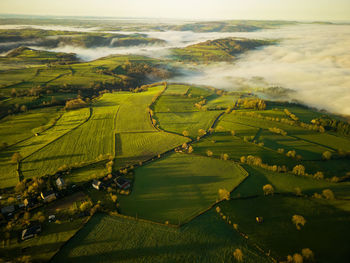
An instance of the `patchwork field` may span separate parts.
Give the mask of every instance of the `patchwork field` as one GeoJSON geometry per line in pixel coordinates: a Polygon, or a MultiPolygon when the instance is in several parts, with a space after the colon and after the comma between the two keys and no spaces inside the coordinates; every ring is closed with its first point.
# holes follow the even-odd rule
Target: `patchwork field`
{"type": "Polygon", "coordinates": [[[184,223],[192,217],[206,209],[216,202],[219,196],[218,192],[220,188],[232,191],[248,174],[239,166],[232,162],[219,160],[211,158],[177,153],[165,157],[136,169],[135,174],[135,181],[132,194],[127,197],[123,197],[120,201],[120,208],[122,213],[128,215],[164,223],[166,221],[172,224],[177,224],[184,223]]]}
{"type": "Polygon", "coordinates": [[[95,215],[90,221],[74,238],[69,241],[57,255],[53,258],[52,262],[75,262],[79,261],[90,262],[188,262],[234,262],[233,251],[238,248],[242,250],[244,262],[271,262],[266,257],[256,250],[248,246],[245,240],[231,227],[226,224],[211,210],[207,213],[197,218],[185,226],[179,229],[110,216],[99,214],[95,215]]]}
{"type": "Polygon", "coordinates": [[[347,240],[349,234],[350,224],[349,218],[350,213],[333,206],[333,201],[292,197],[274,196],[272,197],[260,197],[248,199],[233,200],[222,203],[220,206],[222,213],[239,226],[239,230],[246,234],[251,242],[256,243],[265,250],[269,250],[272,256],[279,260],[286,260],[287,256],[296,253],[301,253],[302,249],[307,248],[311,249],[315,256],[315,261],[320,262],[343,262],[349,255],[349,246],[347,240]],[[301,215],[306,219],[306,223],[298,231],[292,220],[292,215],[301,215]],[[264,218],[261,224],[257,223],[255,219],[258,215],[264,218]]]}

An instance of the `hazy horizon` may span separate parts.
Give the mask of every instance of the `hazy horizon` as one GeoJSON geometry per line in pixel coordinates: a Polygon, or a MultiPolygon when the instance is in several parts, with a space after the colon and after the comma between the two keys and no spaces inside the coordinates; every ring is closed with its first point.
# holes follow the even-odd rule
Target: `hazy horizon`
{"type": "Polygon", "coordinates": [[[267,0],[263,1],[255,0],[242,1],[236,0],[222,0],[218,1],[208,0],[179,0],[175,2],[171,1],[152,0],[144,1],[139,0],[123,1],[101,0],[100,1],[92,0],[85,1],[81,0],[70,1],[66,0],[57,1],[31,0],[1,0],[0,7],[2,14],[27,15],[64,16],[107,17],[141,18],[170,19],[184,19],[197,20],[195,19],[218,20],[282,20],[315,21],[350,21],[350,2],[346,0],[336,0],[331,2],[328,0],[310,0],[306,2],[299,0],[286,0],[282,2],[277,0],[267,0]]]}

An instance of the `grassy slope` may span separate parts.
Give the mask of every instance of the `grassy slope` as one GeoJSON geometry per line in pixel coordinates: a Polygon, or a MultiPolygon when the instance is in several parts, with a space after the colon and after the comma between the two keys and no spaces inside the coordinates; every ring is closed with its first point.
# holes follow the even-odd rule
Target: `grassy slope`
{"type": "Polygon", "coordinates": [[[22,165],[22,170],[25,177],[31,177],[34,175],[42,175],[55,172],[60,167],[64,164],[68,166],[77,163],[95,160],[100,155],[114,155],[114,139],[115,121],[119,107],[118,102],[118,96],[114,94],[106,94],[92,106],[92,115],[88,122],[85,123],[78,128],[72,131],[53,143],[37,152],[25,160],[22,165]]]}
{"type": "MultiPolygon", "coordinates": [[[[189,132],[189,137],[196,138],[198,135],[198,130],[201,129],[207,130],[213,123],[215,119],[219,116],[222,111],[200,111],[193,105],[204,98],[211,95],[213,92],[204,88],[192,87],[188,90],[188,86],[182,86],[183,94],[188,93],[192,97],[175,95],[168,95],[174,93],[168,92],[161,96],[154,106],[155,116],[158,121],[160,128],[173,133],[182,134],[185,130],[189,132]]],[[[180,92],[181,85],[180,87],[178,84],[176,92],[180,92]]]]}
{"type": "Polygon", "coordinates": [[[116,159],[115,167],[119,168],[129,164],[137,163],[140,161],[144,161],[152,157],[167,151],[188,141],[188,139],[181,136],[176,135],[159,131],[153,127],[148,110],[153,98],[157,96],[163,89],[163,86],[148,88],[148,91],[134,94],[129,94],[127,98],[120,107],[116,121],[116,159]]]}
{"type": "Polygon", "coordinates": [[[271,255],[280,260],[285,259],[288,254],[301,253],[301,249],[306,248],[310,248],[314,253],[317,262],[345,262],[349,256],[349,251],[348,238],[350,226],[349,213],[336,208],[332,205],[335,201],[289,197],[273,196],[275,197],[261,197],[243,200],[233,200],[220,204],[223,213],[229,217],[233,222],[239,224],[239,229],[248,235],[250,241],[256,243],[267,251],[271,249],[271,255]],[[303,215],[307,222],[301,230],[297,230],[291,219],[294,214],[303,215]],[[260,224],[256,223],[255,216],[263,216],[264,222],[260,224]]]}
{"type": "Polygon", "coordinates": [[[277,193],[284,193],[295,194],[295,188],[300,188],[302,194],[306,194],[310,196],[314,194],[315,192],[320,193],[325,189],[331,189],[334,193],[336,197],[341,198],[347,198],[349,195],[350,183],[333,183],[323,180],[317,180],[310,178],[301,176],[297,176],[292,174],[284,174],[276,173],[262,169],[262,168],[253,167],[248,165],[244,165],[245,170],[249,173],[249,177],[241,184],[235,190],[232,194],[234,198],[251,196],[258,195],[264,195],[262,187],[267,184],[271,184],[274,188],[277,193]]]}
{"type": "Polygon", "coordinates": [[[121,212],[128,215],[147,219],[162,222],[168,221],[174,224],[182,223],[207,208],[215,202],[218,197],[218,189],[225,188],[230,191],[240,183],[244,178],[246,174],[243,169],[234,163],[206,157],[194,156],[186,154],[173,154],[164,158],[141,167],[136,170],[135,181],[132,194],[127,197],[123,197],[120,201],[121,212]]]}
{"type": "Polygon", "coordinates": [[[244,254],[244,262],[270,262],[258,252],[248,247],[245,240],[241,237],[217,217],[212,210],[196,219],[184,227],[177,229],[115,217],[96,214],[81,232],[77,235],[53,258],[52,262],[75,262],[79,261],[90,262],[204,262],[233,262],[233,252],[236,248],[240,248],[244,254]]]}
{"type": "Polygon", "coordinates": [[[56,123],[56,124],[49,129],[39,134],[39,136],[28,139],[2,151],[0,157],[0,171],[1,177],[0,188],[14,186],[18,181],[18,177],[16,171],[16,165],[10,163],[11,157],[15,152],[19,152],[24,159],[44,147],[48,144],[53,142],[65,134],[81,124],[89,117],[89,109],[87,108],[71,111],[64,114],[56,123]]]}
{"type": "Polygon", "coordinates": [[[36,127],[47,125],[51,119],[58,116],[58,107],[50,107],[48,108],[36,109],[31,111],[11,116],[8,116],[0,120],[0,142],[6,142],[9,146],[17,142],[30,137],[34,135],[33,131],[36,127]]]}
{"type": "Polygon", "coordinates": [[[188,46],[184,48],[173,49],[172,52],[173,52],[172,56],[176,59],[183,61],[205,62],[225,61],[229,61],[234,59],[238,55],[248,50],[251,50],[265,45],[273,43],[268,41],[257,40],[238,38],[226,38],[222,39],[211,40],[204,42],[188,46]]]}

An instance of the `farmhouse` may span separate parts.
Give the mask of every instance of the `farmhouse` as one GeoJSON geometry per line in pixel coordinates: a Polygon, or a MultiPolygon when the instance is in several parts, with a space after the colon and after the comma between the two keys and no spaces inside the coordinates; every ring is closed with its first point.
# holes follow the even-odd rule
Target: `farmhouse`
{"type": "Polygon", "coordinates": [[[60,177],[58,179],[57,177],[56,184],[58,189],[63,189],[65,187],[65,183],[63,179],[60,177]]]}
{"type": "Polygon", "coordinates": [[[130,182],[126,179],[122,177],[119,177],[115,179],[115,184],[116,182],[117,187],[123,190],[126,190],[130,188],[130,182]]]}
{"type": "Polygon", "coordinates": [[[41,196],[45,203],[46,202],[50,202],[56,199],[56,193],[53,191],[52,190],[45,192],[41,192],[41,196]]]}
{"type": "Polygon", "coordinates": [[[9,205],[11,206],[8,206],[1,208],[1,213],[6,216],[8,216],[12,215],[13,212],[15,212],[15,206],[13,205],[9,205]]]}
{"type": "Polygon", "coordinates": [[[102,189],[103,185],[101,181],[97,180],[93,180],[92,186],[97,190],[98,190],[102,189]]]}
{"type": "Polygon", "coordinates": [[[41,232],[41,225],[37,225],[33,226],[22,231],[22,235],[21,239],[24,240],[26,240],[34,237],[41,232]]]}

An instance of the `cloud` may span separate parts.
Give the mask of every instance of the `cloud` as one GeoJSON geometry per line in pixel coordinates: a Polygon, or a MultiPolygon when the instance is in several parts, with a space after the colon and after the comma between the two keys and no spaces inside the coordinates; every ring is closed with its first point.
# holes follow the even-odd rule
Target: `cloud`
{"type": "Polygon", "coordinates": [[[342,25],[301,25],[281,28],[276,30],[268,30],[257,32],[236,34],[236,36],[263,39],[281,39],[280,44],[249,52],[243,55],[234,63],[220,63],[205,67],[197,68],[196,74],[192,75],[188,72],[186,77],[176,79],[187,82],[210,85],[228,90],[237,89],[242,83],[242,79],[248,80],[257,76],[262,77],[272,85],[277,85],[297,91],[291,97],[306,104],[338,113],[350,115],[350,54],[349,50],[350,42],[350,26],[342,25]]]}

